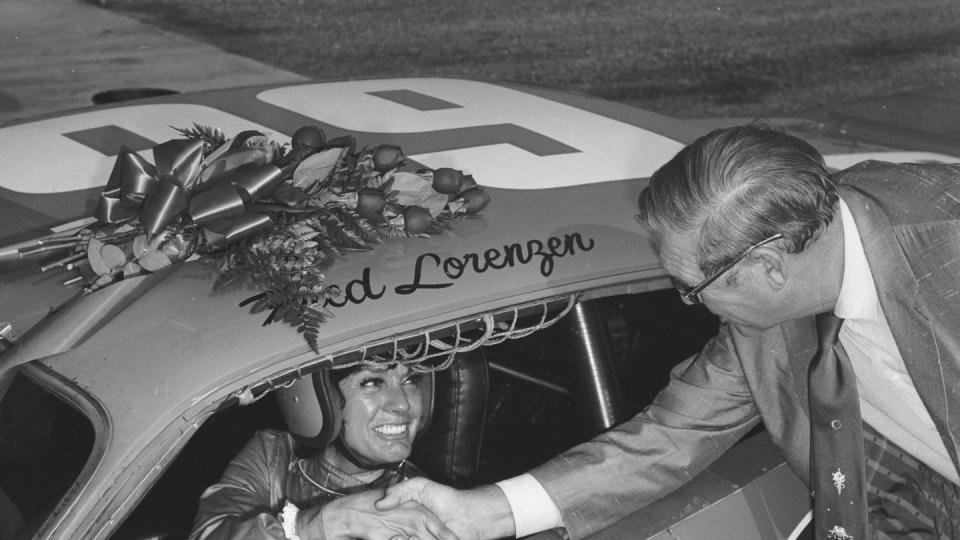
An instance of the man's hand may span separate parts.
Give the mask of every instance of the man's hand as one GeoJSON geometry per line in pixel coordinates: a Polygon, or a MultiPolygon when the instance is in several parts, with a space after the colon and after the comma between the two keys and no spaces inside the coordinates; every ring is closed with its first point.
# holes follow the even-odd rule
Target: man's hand
{"type": "Polygon", "coordinates": [[[500,489],[495,486],[482,486],[471,490],[461,491],[421,478],[412,478],[388,488],[384,498],[376,502],[376,508],[383,510],[400,507],[412,501],[425,506],[451,530],[463,540],[477,540],[510,537],[516,532],[512,512],[507,500],[500,489]]]}
{"type": "Polygon", "coordinates": [[[304,540],[321,537],[316,530],[322,526],[324,537],[329,540],[343,540],[357,538],[369,540],[390,540],[395,538],[425,540],[435,539],[444,540],[458,540],[458,537],[427,509],[415,502],[405,502],[389,509],[379,510],[374,508],[374,503],[384,495],[382,490],[372,490],[338,498],[327,503],[321,507],[302,510],[297,517],[297,533],[304,540]]]}

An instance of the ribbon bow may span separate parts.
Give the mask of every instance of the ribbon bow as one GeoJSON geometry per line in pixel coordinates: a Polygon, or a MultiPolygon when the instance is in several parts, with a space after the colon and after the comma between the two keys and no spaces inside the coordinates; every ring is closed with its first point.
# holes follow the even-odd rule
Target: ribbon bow
{"type": "Polygon", "coordinates": [[[204,178],[203,142],[198,140],[175,139],[152,147],[155,166],[126,147],[122,147],[95,210],[95,218],[106,223],[119,223],[138,217],[148,238],[153,238],[179,216],[204,227],[206,239],[217,247],[265,228],[272,222],[268,215],[251,211],[252,204],[270,195],[283,180],[283,170],[256,155],[232,168],[219,170],[208,178],[204,178]]]}

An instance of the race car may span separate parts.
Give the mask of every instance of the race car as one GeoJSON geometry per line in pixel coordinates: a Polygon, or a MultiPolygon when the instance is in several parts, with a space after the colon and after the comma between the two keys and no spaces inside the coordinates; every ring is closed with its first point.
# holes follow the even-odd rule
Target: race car
{"type": "MultiPolygon", "coordinates": [[[[694,138],[730,121],[684,121],[579,94],[511,83],[437,78],[401,78],[295,84],[165,96],[62,113],[0,127],[0,349],[0,538],[184,538],[190,529],[198,497],[257,428],[309,429],[309,419],[289,413],[291,396],[310,396],[316,372],[363,362],[403,362],[437,374],[434,418],[413,460],[438,480],[464,487],[514,475],[629,417],[650,403],[672,366],[697,351],[718,327],[710,313],[681,304],[657,258],[652,241],[634,219],[637,196],[652,173],[694,138]],[[456,170],[482,186],[490,201],[481,211],[447,219],[439,230],[386,236],[364,248],[339,253],[322,277],[340,293],[323,301],[324,320],[298,326],[250,310],[250,287],[215,288],[219,272],[201,257],[187,257],[151,271],[145,263],[120,278],[92,283],[75,269],[89,262],[73,250],[80,231],[90,231],[119,162],[158,161],[156,149],[192,130],[264,136],[292,150],[304,125],[363,148],[402,148],[402,171],[456,170]]],[[[760,428],[683,488],[597,534],[596,538],[798,538],[809,518],[809,495],[760,428]]],[[[955,162],[956,156],[859,140],[801,119],[776,122],[815,145],[836,170],[866,159],[955,162]]]]}

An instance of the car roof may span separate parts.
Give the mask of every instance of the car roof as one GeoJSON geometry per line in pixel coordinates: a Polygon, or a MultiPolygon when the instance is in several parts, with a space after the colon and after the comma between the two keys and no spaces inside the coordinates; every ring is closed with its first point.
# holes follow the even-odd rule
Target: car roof
{"type": "Polygon", "coordinates": [[[82,297],[62,282],[69,277],[58,271],[39,273],[33,267],[0,276],[6,317],[20,333],[41,322],[18,353],[3,360],[8,365],[44,357],[43,364],[96,398],[115,421],[116,434],[144,432],[144,422],[162,425],[189,405],[204,404],[275,374],[334,359],[335,355],[457,320],[469,320],[516,305],[608,287],[634,291],[666,286],[652,241],[634,219],[637,197],[652,172],[709,127],[586,96],[527,86],[454,79],[415,79],[345,81],[251,88],[175,96],[57,115],[0,128],[0,154],[6,170],[0,182],[0,205],[12,223],[0,243],[18,242],[91,215],[92,202],[104,185],[121,142],[140,152],[177,135],[171,127],[212,126],[230,133],[259,128],[281,142],[302,125],[320,125],[329,136],[356,135],[361,145],[398,144],[405,150],[409,167],[452,167],[469,171],[493,198],[481,215],[453,221],[449,231],[426,238],[389,238],[371,251],[347,253],[327,274],[327,282],[341,284],[348,299],[321,328],[315,352],[292,326],[280,322],[264,326],[265,313],[253,314],[238,304],[258,291],[243,289],[212,292],[215,272],[196,261],[156,274],[129,279],[82,297]]]}
{"type": "Polygon", "coordinates": [[[635,201],[646,177],[681,147],[693,131],[679,121],[581,96],[548,99],[539,90],[452,79],[393,79],[252,88],[85,110],[0,128],[0,145],[10,166],[2,181],[3,205],[18,216],[19,230],[7,229],[4,242],[21,241],[90,215],[91,202],[103,187],[121,142],[140,151],[178,135],[172,127],[213,126],[230,133],[259,128],[284,143],[300,125],[320,125],[330,138],[345,133],[357,136],[361,145],[398,144],[406,151],[408,168],[448,166],[469,171],[494,199],[481,215],[452,221],[449,231],[426,238],[390,238],[370,251],[347,253],[327,273],[327,282],[342,285],[346,304],[330,307],[333,317],[321,325],[316,354],[292,326],[280,323],[263,326],[266,313],[254,314],[238,304],[258,291],[244,289],[213,293],[214,271],[195,261],[168,272],[131,279],[74,300],[78,289],[60,284],[70,276],[56,270],[42,274],[32,267],[4,276],[0,293],[12,311],[2,314],[21,333],[43,318],[46,331],[58,324],[71,329],[63,339],[48,338],[17,361],[58,352],[43,362],[111,407],[172,409],[226,385],[254,379],[285,361],[299,363],[310,357],[321,358],[375,340],[533,300],[658,276],[661,271],[651,244],[633,218],[635,201]],[[65,303],[52,317],[46,313],[65,303]]]}

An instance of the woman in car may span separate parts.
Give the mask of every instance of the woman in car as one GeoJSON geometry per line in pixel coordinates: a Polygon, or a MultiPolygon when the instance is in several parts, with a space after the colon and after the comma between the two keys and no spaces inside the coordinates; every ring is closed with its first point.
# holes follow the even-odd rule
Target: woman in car
{"type": "Polygon", "coordinates": [[[294,388],[279,396],[288,425],[299,434],[269,430],[258,432],[228,466],[220,480],[208,488],[201,497],[191,539],[260,538],[332,539],[361,536],[365,523],[393,523],[399,536],[413,536],[412,531],[442,526],[426,511],[414,506],[394,516],[374,515],[373,502],[381,497],[384,488],[407,477],[421,475],[420,471],[406,461],[432,404],[432,379],[401,364],[387,368],[358,366],[350,369],[325,370],[297,382],[308,390],[294,388]],[[313,437],[310,425],[322,411],[322,426],[313,437]],[[313,408],[301,406],[313,398],[313,408]]]}

